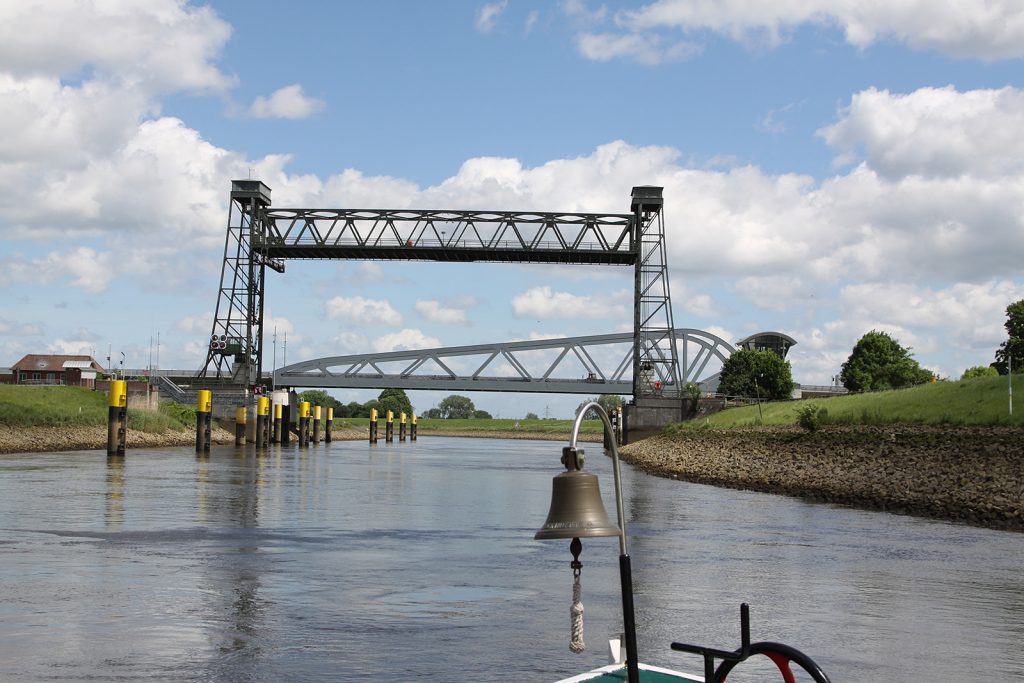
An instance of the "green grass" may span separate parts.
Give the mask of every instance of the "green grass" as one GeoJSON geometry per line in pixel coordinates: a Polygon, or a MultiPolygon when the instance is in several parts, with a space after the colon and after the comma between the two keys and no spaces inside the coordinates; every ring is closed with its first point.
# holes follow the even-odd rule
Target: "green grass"
{"type": "MultiPolygon", "coordinates": [[[[0,385],[0,424],[12,426],[106,426],[108,414],[108,398],[106,393],[78,387],[0,385]]],[[[169,430],[182,432],[186,425],[195,425],[194,411],[170,402],[161,402],[159,412],[133,408],[129,399],[128,414],[128,428],[157,433],[169,430]]]]}
{"type": "Polygon", "coordinates": [[[797,424],[797,411],[808,405],[818,406],[822,411],[819,415],[821,424],[863,424],[868,425],[901,423],[967,425],[1024,425],[1024,375],[1014,375],[1014,413],[1010,419],[1006,377],[983,377],[966,380],[945,381],[899,390],[795,401],[777,402],[762,404],[760,414],[756,405],[731,408],[711,416],[676,425],[671,428],[722,428],[797,424]]]}
{"type": "MultiPolygon", "coordinates": [[[[541,433],[554,433],[567,434],[572,430],[573,420],[549,420],[540,419],[534,420],[518,419],[425,419],[419,418],[417,428],[442,431],[519,431],[541,433]]],[[[585,420],[581,426],[580,433],[601,433],[602,425],[601,420],[585,420]]]]}

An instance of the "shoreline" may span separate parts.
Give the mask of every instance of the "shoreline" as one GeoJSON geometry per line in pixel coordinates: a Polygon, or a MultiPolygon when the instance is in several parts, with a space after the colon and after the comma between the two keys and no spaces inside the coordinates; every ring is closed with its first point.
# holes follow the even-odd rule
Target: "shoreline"
{"type": "Polygon", "coordinates": [[[755,428],[724,430],[686,430],[670,435],[655,436],[622,448],[621,458],[649,474],[696,483],[792,496],[807,500],[931,518],[1017,532],[1024,531],[1024,430],[1013,427],[950,427],[915,425],[888,425],[882,426],[826,427],[813,434],[800,428],[755,428]]]}

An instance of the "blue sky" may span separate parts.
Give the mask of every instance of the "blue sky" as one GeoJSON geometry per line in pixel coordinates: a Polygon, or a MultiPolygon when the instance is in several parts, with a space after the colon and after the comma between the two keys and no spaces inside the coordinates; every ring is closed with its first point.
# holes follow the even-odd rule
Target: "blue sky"
{"type": "MultiPolygon", "coordinates": [[[[127,366],[146,367],[156,335],[163,368],[198,368],[215,307],[231,178],[253,176],[270,185],[275,206],[626,211],[632,185],[663,185],[675,325],[709,330],[730,341],[767,328],[786,332],[799,341],[790,356],[797,382],[827,384],[860,336],[873,328],[891,332],[940,377],[993,361],[1008,304],[1024,297],[1024,84],[1024,9],[1016,2],[896,0],[884,4],[815,0],[791,4],[748,1],[271,3],[78,2],[6,3],[0,10],[0,363],[8,366],[29,352],[125,354],[127,366]]],[[[628,330],[629,269],[292,261],[286,274],[269,276],[267,329],[288,335],[288,362],[339,354],[628,330]]],[[[478,406],[510,418],[532,411],[568,417],[578,397],[474,394],[478,406]]],[[[423,393],[412,398],[420,411],[445,396],[423,393]]],[[[343,400],[367,400],[372,392],[338,392],[343,400]]]]}

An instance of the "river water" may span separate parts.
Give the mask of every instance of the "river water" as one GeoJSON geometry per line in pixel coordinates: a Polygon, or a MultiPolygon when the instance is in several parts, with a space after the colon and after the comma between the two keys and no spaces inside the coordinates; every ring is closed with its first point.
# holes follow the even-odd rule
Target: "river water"
{"type": "MultiPolygon", "coordinates": [[[[422,437],[415,443],[332,442],[302,450],[218,447],[201,459],[190,448],[133,450],[121,461],[97,451],[0,455],[0,681],[550,681],[606,663],[606,640],[621,629],[616,539],[585,540],[582,558],[587,652],[577,656],[568,652],[571,581],[568,541],[538,542],[531,538],[547,516],[552,477],[561,471],[559,442],[422,437]]],[[[634,576],[641,660],[700,674],[700,660],[668,649],[673,640],[730,649],[739,646],[738,603],[751,604],[752,638],[790,643],[815,658],[835,681],[1024,681],[1024,535],[653,478],[623,465],[624,496],[634,576]]],[[[600,475],[606,507],[615,519],[610,461],[591,443],[586,469],[600,475]]],[[[782,680],[752,660],[736,670],[730,681],[782,680]]]]}

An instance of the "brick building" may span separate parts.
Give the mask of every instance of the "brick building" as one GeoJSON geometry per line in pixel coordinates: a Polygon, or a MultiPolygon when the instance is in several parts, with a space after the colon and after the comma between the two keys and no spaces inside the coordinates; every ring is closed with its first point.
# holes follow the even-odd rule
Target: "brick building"
{"type": "Polygon", "coordinates": [[[54,355],[28,354],[11,367],[13,383],[28,385],[61,385],[94,388],[97,375],[104,372],[104,368],[90,356],[82,355],[54,355]]]}

